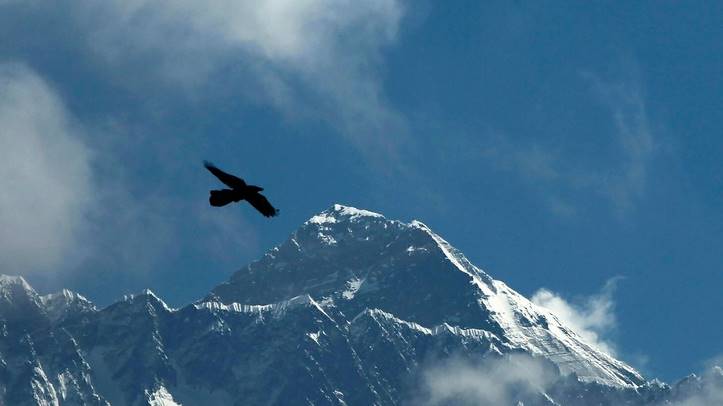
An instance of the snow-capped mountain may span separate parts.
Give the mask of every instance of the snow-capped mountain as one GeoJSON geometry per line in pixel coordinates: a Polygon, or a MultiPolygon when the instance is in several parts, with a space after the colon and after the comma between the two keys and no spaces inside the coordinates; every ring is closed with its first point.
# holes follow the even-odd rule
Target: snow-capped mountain
{"type": "Polygon", "coordinates": [[[553,376],[545,385],[512,392],[512,398],[524,405],[653,404],[675,400],[698,388],[723,387],[717,375],[690,378],[672,387],[656,382],[646,382],[636,370],[588,344],[550,312],[538,306],[470,263],[462,254],[421,222],[402,223],[368,211],[337,205],[309,219],[285,241],[211,291],[203,300],[174,310],[149,290],[126,298],[100,311],[81,295],[66,290],[42,297],[20,277],[0,276],[0,405],[254,405],[258,404],[365,405],[419,404],[424,370],[436,360],[461,358],[480,363],[523,355],[549,367],[553,376]]]}
{"type": "Polygon", "coordinates": [[[410,224],[388,220],[379,214],[338,205],[311,218],[284,243],[270,251],[260,260],[233,275],[230,281],[214,289],[207,300],[214,299],[226,303],[254,304],[279,302],[306,293],[327,306],[333,306],[347,315],[358,315],[366,309],[378,309],[402,320],[428,327],[447,325],[458,328],[483,330],[490,333],[507,349],[520,349],[546,358],[555,363],[565,372],[574,372],[583,379],[614,385],[636,387],[645,381],[635,370],[587,344],[546,309],[537,306],[501,282],[494,279],[472,264],[459,252],[421,222],[413,220],[410,224]]]}

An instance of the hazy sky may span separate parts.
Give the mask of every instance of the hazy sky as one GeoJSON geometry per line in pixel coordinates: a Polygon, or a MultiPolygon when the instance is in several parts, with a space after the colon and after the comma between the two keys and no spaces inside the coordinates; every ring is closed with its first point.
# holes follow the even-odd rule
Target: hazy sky
{"type": "Polygon", "coordinates": [[[337,202],[380,212],[391,218],[424,221],[491,275],[558,312],[595,341],[652,378],[674,379],[686,375],[723,351],[723,96],[723,3],[657,1],[590,4],[479,2],[280,0],[254,1],[4,1],[0,1],[0,256],[0,272],[24,275],[41,293],[68,286],[102,305],[148,286],[174,306],[194,301],[248,262],[280,242],[306,219],[337,202]],[[200,165],[205,158],[266,188],[267,195],[281,210],[281,216],[268,221],[246,207],[209,208],[206,191],[219,185],[200,165]]]}

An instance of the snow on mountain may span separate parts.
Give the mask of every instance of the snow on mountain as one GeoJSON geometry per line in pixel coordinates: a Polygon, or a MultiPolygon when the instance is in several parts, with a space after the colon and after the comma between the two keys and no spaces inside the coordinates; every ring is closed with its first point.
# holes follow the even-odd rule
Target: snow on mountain
{"type": "Polygon", "coordinates": [[[60,292],[44,295],[39,297],[45,311],[52,322],[57,323],[64,321],[68,317],[75,317],[79,315],[91,313],[97,311],[95,305],[83,296],[79,294],[63,288],[60,292]]]}
{"type": "Polygon", "coordinates": [[[485,329],[510,346],[551,360],[565,373],[575,372],[580,378],[612,385],[635,387],[644,383],[643,378],[632,368],[584,342],[581,337],[565,326],[549,311],[536,305],[469,262],[459,251],[421,222],[413,221],[409,224],[387,219],[379,214],[340,205],[335,206],[311,218],[284,243],[270,251],[261,260],[234,274],[230,281],[215,288],[210,295],[223,302],[247,304],[275,302],[305,293],[352,316],[366,309],[380,309],[404,320],[429,327],[445,323],[463,328],[485,329]]]}
{"type": "MultiPolygon", "coordinates": [[[[78,301],[80,296],[69,292],[60,293],[56,296],[47,297],[49,304],[21,277],[0,275],[0,358],[0,404],[17,405],[51,405],[68,404],[101,405],[105,404],[95,390],[91,381],[91,367],[86,361],[76,339],[66,330],[56,324],[60,309],[65,307],[61,303],[69,303],[66,299],[58,300],[63,294],[78,301]]],[[[83,306],[68,307],[72,319],[79,320],[84,313],[83,306]]]]}
{"type": "Polygon", "coordinates": [[[48,318],[39,296],[35,290],[21,276],[16,276],[0,275],[0,329],[4,335],[15,331],[19,325],[29,324],[40,327],[49,324],[48,318]]]}
{"type": "Polygon", "coordinates": [[[428,364],[436,360],[461,357],[472,362],[504,362],[509,357],[526,356],[556,373],[545,387],[534,387],[513,396],[524,405],[651,405],[705,391],[716,395],[718,374],[707,374],[704,379],[690,378],[674,387],[644,380],[634,369],[588,344],[546,309],[541,308],[469,262],[461,253],[420,221],[402,223],[369,211],[336,205],[310,218],[285,241],[211,291],[204,299],[178,309],[171,308],[150,290],[129,296],[99,311],[83,296],[66,290],[41,297],[20,277],[0,276],[0,404],[27,405],[168,405],[233,404],[389,405],[411,403],[420,393],[419,382],[428,364]]]}
{"type": "Polygon", "coordinates": [[[22,276],[0,275],[0,292],[5,298],[9,290],[16,286],[20,287],[20,289],[28,291],[32,291],[32,288],[22,276]]]}
{"type": "Polygon", "coordinates": [[[56,323],[68,316],[78,316],[96,311],[95,306],[80,294],[64,289],[56,293],[40,296],[27,282],[22,276],[16,276],[0,275],[0,315],[5,323],[9,321],[23,321],[27,323],[31,318],[37,323],[56,323]]]}
{"type": "Polygon", "coordinates": [[[9,308],[13,308],[25,304],[31,304],[31,306],[41,308],[40,300],[37,293],[27,282],[24,278],[20,276],[0,275],[0,310],[9,308]]]}
{"type": "Polygon", "coordinates": [[[175,402],[171,394],[167,391],[165,387],[159,386],[157,390],[153,392],[147,391],[145,392],[148,397],[149,406],[181,406],[180,404],[175,402]]]}

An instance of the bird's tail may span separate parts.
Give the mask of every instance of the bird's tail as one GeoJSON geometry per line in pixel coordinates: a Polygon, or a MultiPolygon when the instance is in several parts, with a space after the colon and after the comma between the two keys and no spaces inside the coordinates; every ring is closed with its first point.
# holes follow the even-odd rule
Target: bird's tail
{"type": "Polygon", "coordinates": [[[221,190],[211,190],[210,193],[209,202],[212,206],[217,207],[224,206],[234,201],[234,191],[227,189],[221,190]]]}

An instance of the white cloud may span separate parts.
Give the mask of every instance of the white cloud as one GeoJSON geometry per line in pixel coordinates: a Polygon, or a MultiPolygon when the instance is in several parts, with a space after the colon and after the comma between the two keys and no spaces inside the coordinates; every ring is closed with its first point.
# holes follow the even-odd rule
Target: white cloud
{"type": "MultiPolygon", "coordinates": [[[[170,257],[180,249],[176,235],[185,224],[208,224],[209,220],[174,199],[162,196],[153,187],[139,193],[131,188],[124,154],[118,154],[118,146],[107,141],[125,139],[111,128],[103,128],[104,139],[96,136],[102,132],[79,123],[65,107],[57,92],[38,74],[22,64],[0,64],[0,191],[0,273],[19,274],[55,279],[60,274],[81,270],[106,275],[110,272],[133,272],[140,276],[165,256],[170,257]]],[[[242,237],[213,223],[214,231],[225,237],[232,236],[237,247],[241,238],[253,239],[253,232],[247,226],[242,237]]],[[[232,225],[240,225],[236,219],[232,225]]]]}
{"type": "MultiPolygon", "coordinates": [[[[97,27],[100,33],[122,42],[112,49],[103,49],[105,53],[122,52],[162,51],[173,53],[186,49],[205,53],[218,48],[243,48],[273,61],[287,61],[300,67],[331,63],[342,45],[339,34],[352,34],[361,51],[394,38],[402,11],[400,3],[393,0],[376,0],[365,2],[356,2],[348,0],[275,0],[253,1],[212,0],[203,4],[189,0],[171,1],[134,0],[130,1],[112,1],[96,10],[114,16],[115,20],[97,27]],[[118,38],[119,33],[130,34],[129,38],[118,38]],[[353,34],[350,30],[360,31],[353,34]]],[[[100,42],[105,47],[110,43],[100,42]]]]}
{"type": "Polygon", "coordinates": [[[608,281],[599,293],[574,303],[551,291],[543,288],[533,294],[531,301],[537,305],[548,309],[559,318],[562,323],[569,327],[584,339],[587,343],[595,346],[611,355],[615,355],[615,346],[609,339],[610,333],[616,328],[616,320],[614,312],[615,306],[613,295],[618,278],[613,278],[608,281]]]}
{"type": "Polygon", "coordinates": [[[74,246],[79,236],[92,192],[90,164],[91,152],[77,135],[81,130],[73,121],[52,88],[31,70],[19,64],[0,64],[0,190],[0,272],[19,273],[49,270],[70,259],[69,248],[74,246]]]}
{"type": "Polygon", "coordinates": [[[481,363],[473,363],[467,360],[453,359],[440,363],[424,370],[422,380],[422,395],[425,399],[418,399],[413,403],[431,406],[452,404],[459,405],[513,405],[526,399],[542,397],[545,390],[554,383],[558,376],[556,371],[541,361],[526,355],[517,354],[498,359],[487,359],[481,363]]]}
{"type": "Polygon", "coordinates": [[[382,49],[395,41],[404,10],[400,0],[271,0],[255,1],[213,0],[205,2],[190,1],[115,0],[117,1],[68,3],[76,9],[77,24],[87,31],[88,47],[116,71],[121,72],[124,80],[151,75],[173,85],[193,88],[213,82],[220,88],[235,85],[234,94],[273,105],[289,117],[310,116],[316,119],[320,117],[357,145],[366,148],[394,149],[393,138],[404,133],[404,120],[386,102],[381,86],[379,71],[382,49]],[[139,75],[127,75],[132,71],[139,75]]]}

